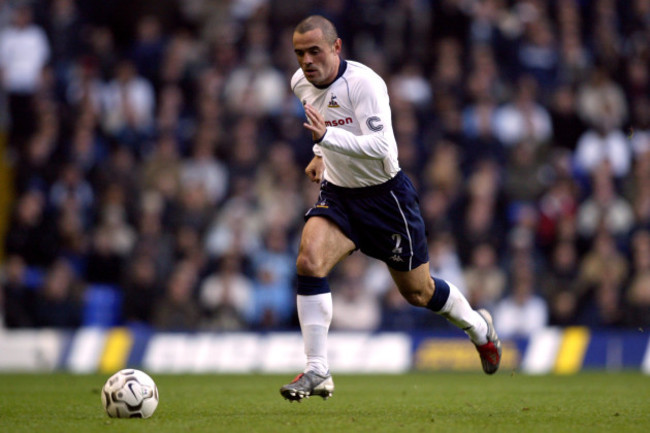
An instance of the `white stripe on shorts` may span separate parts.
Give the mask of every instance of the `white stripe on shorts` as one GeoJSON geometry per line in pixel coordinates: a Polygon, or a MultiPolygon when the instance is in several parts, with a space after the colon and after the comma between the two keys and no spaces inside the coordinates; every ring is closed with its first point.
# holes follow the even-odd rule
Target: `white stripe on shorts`
{"type": "Polygon", "coordinates": [[[405,229],[408,236],[410,250],[409,265],[408,267],[409,271],[412,270],[412,258],[414,254],[413,248],[412,245],[412,240],[409,228],[408,223],[397,198],[393,192],[394,191],[389,191],[396,202],[398,209],[403,219],[405,225],[405,229]]]}

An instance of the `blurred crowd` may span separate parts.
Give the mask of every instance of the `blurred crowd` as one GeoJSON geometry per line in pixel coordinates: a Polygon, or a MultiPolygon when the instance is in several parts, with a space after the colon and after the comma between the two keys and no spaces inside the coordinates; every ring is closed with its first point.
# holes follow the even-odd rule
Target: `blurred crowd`
{"type": "MultiPolygon", "coordinates": [[[[314,203],[318,189],[302,172],[312,156],[310,135],[302,128],[304,114],[288,85],[297,65],[290,40],[296,22],[314,12],[333,20],[343,41],[344,56],[374,68],[388,83],[401,165],[417,186],[429,235],[432,273],[457,285],[475,307],[490,308],[503,338],[525,336],[547,325],[642,328],[650,323],[650,0],[138,0],[45,0],[23,1],[0,0],[0,67],[5,157],[13,172],[12,185],[0,185],[14,198],[2,245],[0,312],[6,327],[75,327],[93,323],[93,309],[107,308],[106,291],[117,299],[112,324],[138,324],[169,331],[297,329],[293,284],[296,250],[304,212],[314,203]]],[[[384,265],[357,252],[341,263],[330,277],[335,312],[333,330],[409,330],[447,327],[444,320],[406,304],[392,283],[384,265]]]]}

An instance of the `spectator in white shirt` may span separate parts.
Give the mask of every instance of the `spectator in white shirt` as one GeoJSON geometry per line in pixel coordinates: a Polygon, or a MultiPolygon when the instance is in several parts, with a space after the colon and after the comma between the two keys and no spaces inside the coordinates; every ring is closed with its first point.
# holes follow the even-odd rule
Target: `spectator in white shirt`
{"type": "Polygon", "coordinates": [[[545,327],[548,322],[548,309],[546,301],[534,292],[535,277],[531,270],[521,268],[514,273],[511,294],[498,302],[494,311],[494,318],[495,326],[501,337],[505,339],[516,337],[528,337],[545,327]]]}
{"type": "Polygon", "coordinates": [[[613,174],[616,178],[623,178],[629,173],[632,163],[633,156],[632,149],[625,134],[619,129],[606,129],[605,125],[600,125],[584,132],[579,139],[577,145],[574,157],[575,166],[581,175],[586,176],[592,175],[600,165],[607,162],[611,167],[613,174]]]}
{"type": "Polygon", "coordinates": [[[541,144],[550,140],[553,132],[551,118],[547,109],[536,101],[538,84],[532,76],[522,76],[519,80],[513,101],[506,104],[497,109],[494,117],[496,137],[507,147],[511,147],[524,140],[528,140],[536,144],[541,144]]]}
{"type": "Polygon", "coordinates": [[[11,142],[14,147],[20,148],[34,128],[36,120],[33,104],[33,97],[41,82],[41,73],[50,56],[50,48],[48,40],[43,29],[32,22],[32,9],[27,5],[20,5],[14,10],[12,24],[0,32],[0,75],[3,91],[7,93],[11,126],[11,142]]]}
{"type": "Polygon", "coordinates": [[[140,136],[150,133],[154,125],[155,99],[154,89],[150,82],[139,75],[133,63],[127,60],[122,60],[117,66],[113,80],[106,85],[102,94],[102,123],[105,130],[108,134],[125,139],[132,136],[140,136]]]}

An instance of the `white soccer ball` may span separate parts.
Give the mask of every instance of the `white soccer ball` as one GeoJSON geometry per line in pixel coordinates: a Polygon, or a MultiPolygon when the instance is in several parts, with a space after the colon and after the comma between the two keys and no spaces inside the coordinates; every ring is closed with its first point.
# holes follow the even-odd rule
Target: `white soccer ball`
{"type": "Polygon", "coordinates": [[[124,418],[148,418],[153,414],[157,407],[159,399],[158,391],[155,383],[151,377],[142,371],[134,369],[123,369],[111,376],[107,381],[102,389],[101,398],[102,403],[107,413],[111,417],[124,418]]]}

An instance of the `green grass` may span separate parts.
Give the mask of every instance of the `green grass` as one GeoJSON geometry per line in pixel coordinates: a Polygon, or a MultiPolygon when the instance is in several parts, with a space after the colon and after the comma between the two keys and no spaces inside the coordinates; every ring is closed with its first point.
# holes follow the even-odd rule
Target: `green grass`
{"type": "Polygon", "coordinates": [[[569,376],[531,376],[503,373],[490,377],[478,374],[439,373],[399,375],[337,375],[335,396],[327,401],[317,398],[291,404],[281,398],[277,389],[291,377],[258,375],[154,375],[161,397],[157,412],[149,419],[109,419],[102,409],[99,391],[108,375],[0,375],[0,432],[63,432],[67,433],[122,432],[212,432],[323,432],[473,432],[492,433],[523,432],[650,432],[650,377],[635,373],[606,374],[593,372],[569,376]]]}

